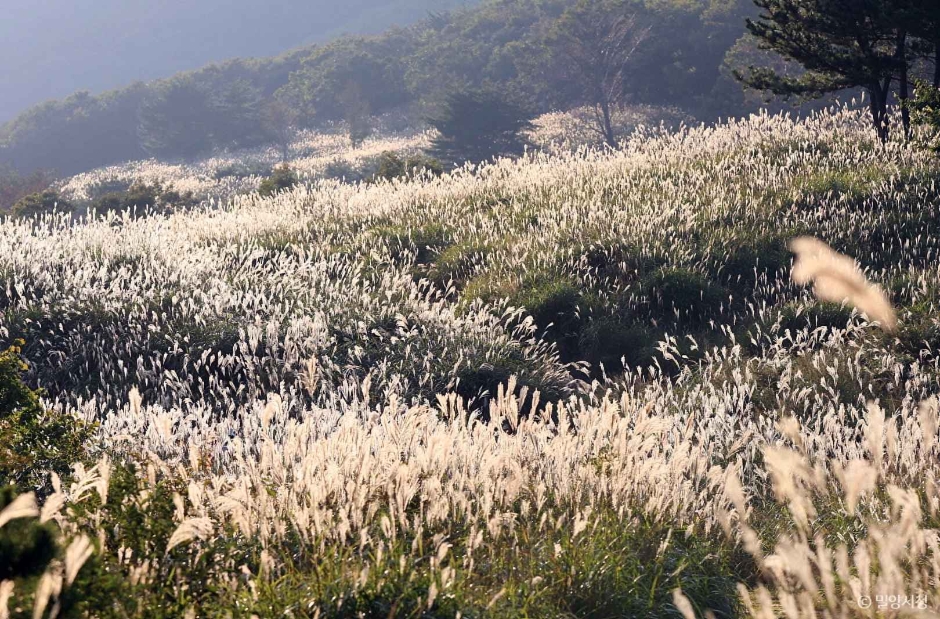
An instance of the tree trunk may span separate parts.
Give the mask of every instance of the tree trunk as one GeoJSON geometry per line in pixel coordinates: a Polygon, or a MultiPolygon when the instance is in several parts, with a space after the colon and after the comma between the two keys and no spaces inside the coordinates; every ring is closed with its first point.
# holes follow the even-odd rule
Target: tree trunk
{"type": "Polygon", "coordinates": [[[881,84],[876,84],[868,88],[870,99],[870,109],[873,125],[881,142],[886,143],[889,137],[889,132],[887,124],[887,89],[883,88],[881,84]]]}
{"type": "Polygon", "coordinates": [[[619,145],[617,143],[615,134],[612,126],[610,104],[606,99],[602,98],[600,102],[600,105],[602,113],[602,130],[607,144],[612,148],[617,149],[619,145]]]}
{"type": "Polygon", "coordinates": [[[911,137],[911,117],[908,103],[909,97],[909,69],[907,53],[907,36],[906,32],[901,32],[898,36],[898,49],[897,53],[900,73],[899,80],[899,99],[901,106],[902,121],[905,141],[909,141],[911,137]]]}
{"type": "Polygon", "coordinates": [[[934,73],[933,84],[935,88],[940,88],[940,38],[935,43],[935,64],[934,73]]]}

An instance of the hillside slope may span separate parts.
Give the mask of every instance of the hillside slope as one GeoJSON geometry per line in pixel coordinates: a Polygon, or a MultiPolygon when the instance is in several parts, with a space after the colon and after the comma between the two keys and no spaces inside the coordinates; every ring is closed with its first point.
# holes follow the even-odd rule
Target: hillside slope
{"type": "MultiPolygon", "coordinates": [[[[623,150],[542,154],[431,178],[352,184],[320,179],[267,198],[251,193],[201,208],[146,217],[113,212],[74,222],[63,216],[0,222],[0,332],[7,341],[24,338],[29,382],[45,389],[52,406],[100,423],[89,457],[42,515],[60,513],[65,541],[73,540],[66,600],[98,616],[136,615],[142,606],[177,615],[492,617],[594,617],[773,616],[773,608],[796,608],[791,616],[871,616],[858,601],[889,591],[940,600],[937,536],[940,365],[939,162],[899,141],[881,145],[862,112],[836,111],[801,121],[763,115],[712,127],[636,134],[623,150]],[[844,305],[823,303],[791,280],[789,240],[811,234],[858,261],[865,275],[847,263],[856,290],[870,280],[897,306],[899,325],[893,332],[844,305]]],[[[28,606],[32,589],[17,584],[13,596],[28,606]]]]}
{"type": "Polygon", "coordinates": [[[429,11],[442,11],[467,3],[463,0],[396,0],[390,3],[373,0],[279,0],[260,3],[248,0],[173,0],[156,3],[125,2],[120,0],[52,1],[11,4],[4,8],[4,18],[0,22],[0,73],[3,77],[4,96],[0,104],[0,123],[10,119],[27,107],[49,99],[61,98],[81,89],[93,92],[114,89],[134,81],[154,79],[235,57],[275,56],[295,47],[317,43],[340,35],[376,33],[395,25],[405,26],[425,17],[429,11]]]}

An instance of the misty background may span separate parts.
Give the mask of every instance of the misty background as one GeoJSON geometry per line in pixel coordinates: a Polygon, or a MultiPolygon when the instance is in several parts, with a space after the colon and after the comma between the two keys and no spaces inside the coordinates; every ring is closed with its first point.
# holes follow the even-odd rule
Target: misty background
{"type": "Polygon", "coordinates": [[[472,3],[467,0],[211,0],[19,0],[4,7],[4,17],[0,22],[0,81],[3,85],[3,96],[0,100],[0,124],[32,105],[85,89],[93,93],[116,88],[137,80],[151,80],[230,58],[277,55],[295,47],[329,40],[343,34],[375,34],[395,25],[406,25],[426,17],[430,11],[441,11],[472,3]]]}

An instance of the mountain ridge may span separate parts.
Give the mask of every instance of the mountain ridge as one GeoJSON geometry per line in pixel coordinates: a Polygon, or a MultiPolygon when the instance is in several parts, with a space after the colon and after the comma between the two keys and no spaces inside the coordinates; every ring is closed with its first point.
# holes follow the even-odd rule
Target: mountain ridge
{"type": "Polygon", "coordinates": [[[83,91],[102,93],[139,81],[148,81],[232,59],[269,57],[320,43],[344,34],[374,34],[395,26],[407,26],[432,12],[472,4],[471,0],[400,0],[375,6],[373,0],[318,0],[311,2],[280,0],[263,4],[247,1],[200,0],[197,6],[178,0],[147,6],[114,0],[77,1],[49,0],[39,5],[11,6],[0,26],[0,71],[7,95],[0,102],[0,124],[11,120],[32,106],[83,91]]]}

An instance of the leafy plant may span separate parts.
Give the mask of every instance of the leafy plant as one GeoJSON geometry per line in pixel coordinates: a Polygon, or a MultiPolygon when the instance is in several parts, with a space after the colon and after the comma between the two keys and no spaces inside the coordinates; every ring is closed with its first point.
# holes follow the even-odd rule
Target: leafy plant
{"type": "Polygon", "coordinates": [[[259,194],[263,196],[273,196],[279,192],[288,190],[296,185],[299,181],[297,174],[286,164],[282,164],[274,169],[272,175],[262,181],[259,187],[259,194]]]}

